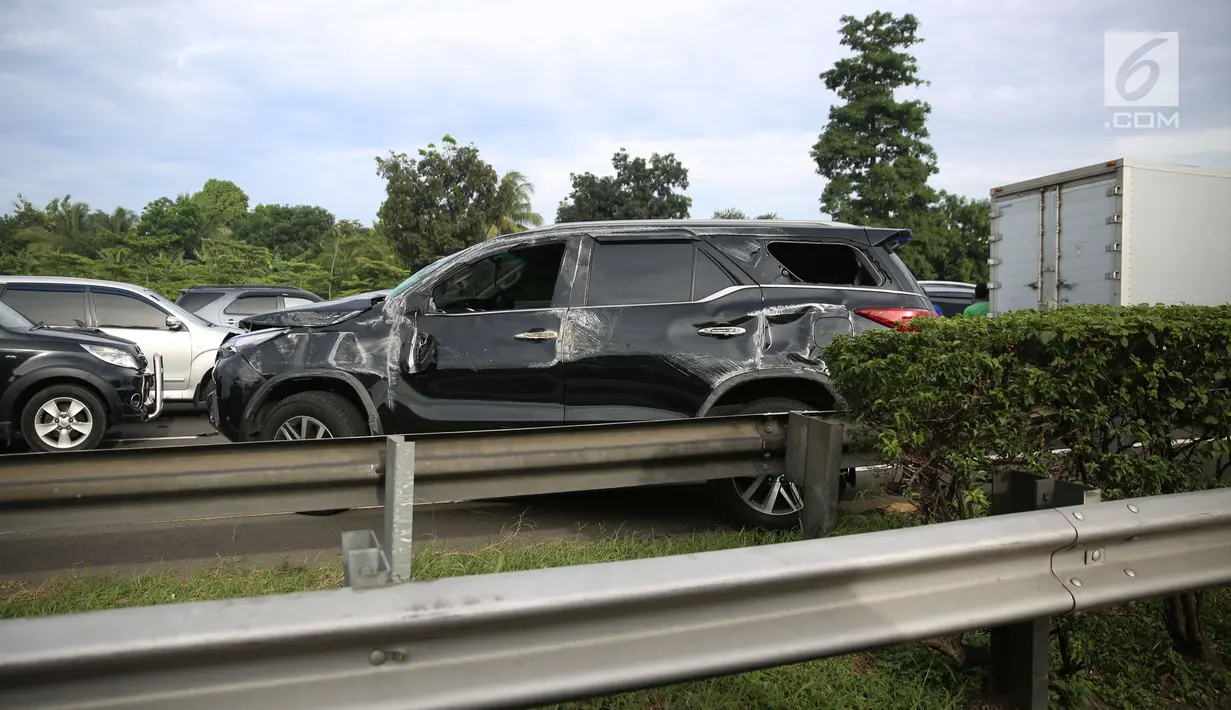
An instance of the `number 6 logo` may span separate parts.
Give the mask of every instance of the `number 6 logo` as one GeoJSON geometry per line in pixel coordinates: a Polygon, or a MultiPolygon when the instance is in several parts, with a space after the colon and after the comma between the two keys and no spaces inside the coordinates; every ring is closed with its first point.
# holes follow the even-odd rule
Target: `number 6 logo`
{"type": "Polygon", "coordinates": [[[1165,44],[1167,40],[1162,38],[1155,38],[1148,41],[1130,54],[1119,67],[1116,76],[1116,89],[1120,96],[1127,101],[1135,103],[1147,95],[1157,84],[1160,74],[1160,68],[1158,62],[1142,58],[1157,46],[1165,44]],[[1138,89],[1131,91],[1127,89],[1128,79],[1142,68],[1148,70],[1147,78],[1142,82],[1138,89]]]}
{"type": "Polygon", "coordinates": [[[1106,32],[1104,42],[1105,106],[1179,106],[1179,56],[1178,33],[1172,32],[1141,33],[1137,32],[1106,32]]]}

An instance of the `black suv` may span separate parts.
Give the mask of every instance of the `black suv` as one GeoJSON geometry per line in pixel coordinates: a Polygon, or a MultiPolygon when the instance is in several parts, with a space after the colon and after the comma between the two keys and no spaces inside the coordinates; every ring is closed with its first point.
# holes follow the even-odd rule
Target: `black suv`
{"type": "Polygon", "coordinates": [[[95,330],[36,325],[0,301],[0,439],[10,445],[13,433],[21,433],[29,446],[38,452],[75,451],[96,448],[108,429],[123,421],[145,421],[157,417],[161,410],[160,371],[148,361],[136,344],[95,330]]]}
{"type": "MultiPolygon", "coordinates": [[[[837,334],[902,326],[913,317],[936,317],[930,303],[894,250],[909,239],[909,231],[823,222],[674,220],[562,224],[487,240],[420,269],[386,296],[335,300],[246,318],[247,333],[228,340],[215,365],[216,397],[211,398],[211,422],[230,440],[319,438],[696,417],[709,415],[832,409],[836,400],[818,351],[837,334]]],[[[785,481],[756,476],[712,482],[718,497],[742,522],[774,528],[794,526],[803,500],[785,481]]]]}

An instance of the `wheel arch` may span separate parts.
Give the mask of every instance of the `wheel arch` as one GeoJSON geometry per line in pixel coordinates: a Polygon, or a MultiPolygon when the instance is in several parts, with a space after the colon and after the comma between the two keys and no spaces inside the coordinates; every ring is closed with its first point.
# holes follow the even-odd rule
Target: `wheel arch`
{"type": "Polygon", "coordinates": [[[841,405],[842,400],[827,376],[820,372],[783,368],[747,372],[734,375],[720,382],[711,392],[695,416],[702,417],[715,413],[715,408],[749,403],[756,400],[774,397],[782,397],[802,401],[817,405],[820,410],[834,409],[841,405]]]}
{"type": "Polygon", "coordinates": [[[248,440],[252,432],[261,425],[260,417],[270,404],[296,393],[318,389],[337,393],[358,406],[367,419],[368,428],[371,435],[379,435],[383,433],[377,409],[369,394],[358,379],[348,373],[329,370],[309,370],[275,376],[262,385],[246,405],[240,423],[240,440],[248,440]]]}
{"type": "Polygon", "coordinates": [[[115,391],[107,382],[87,372],[70,367],[56,366],[30,372],[20,377],[16,386],[8,388],[0,399],[0,416],[15,424],[14,429],[20,429],[20,412],[35,394],[42,389],[59,384],[82,386],[87,388],[97,396],[107,409],[108,418],[107,427],[123,418],[123,405],[115,391]]]}

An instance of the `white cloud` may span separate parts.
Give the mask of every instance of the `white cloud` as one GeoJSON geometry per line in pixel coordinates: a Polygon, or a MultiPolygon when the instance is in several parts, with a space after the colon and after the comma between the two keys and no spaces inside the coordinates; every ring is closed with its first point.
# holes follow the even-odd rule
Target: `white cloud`
{"type": "Polygon", "coordinates": [[[935,186],[978,197],[997,184],[1128,154],[1215,164],[1225,159],[1231,116],[1225,72],[1227,3],[1174,2],[1163,8],[1146,0],[1096,0],[1080,3],[950,1],[924,5],[906,0],[847,0],[823,4],[786,0],[627,0],[620,2],[436,0],[339,3],[334,0],[118,0],[104,4],[46,0],[0,5],[0,94],[22,98],[0,104],[0,190],[115,201],[135,208],[161,195],[196,189],[210,176],[236,180],[256,202],[319,203],[340,216],[372,219],[384,194],[372,158],[391,149],[410,152],[446,133],[476,144],[497,169],[524,171],[537,186],[536,208],[550,219],[569,188],[569,172],[609,173],[611,154],[622,145],[636,155],[673,151],[689,169],[696,217],[724,206],[801,218],[816,217],[823,183],[807,153],[826,119],[829,96],[817,75],[847,53],[838,43],[839,16],[882,10],[917,13],[925,41],[913,49],[928,85],[908,92],[933,104],[929,125],[941,167],[935,186]],[[1174,136],[1118,136],[1102,129],[1102,32],[1114,26],[1178,29],[1184,41],[1185,128],[1174,136]]]}
{"type": "Polygon", "coordinates": [[[1231,158],[1231,126],[1190,132],[1165,132],[1158,130],[1146,134],[1118,137],[1113,142],[1114,152],[1118,155],[1154,160],[1170,160],[1205,157],[1225,165],[1231,158]],[[1216,157],[1210,154],[1221,154],[1216,157]]]}
{"type": "Polygon", "coordinates": [[[693,198],[692,217],[708,217],[715,209],[735,207],[749,213],[778,212],[782,217],[819,218],[817,203],[823,184],[808,153],[818,136],[808,131],[761,131],[724,137],[706,138],[652,138],[623,140],[607,135],[588,136],[575,142],[573,150],[550,157],[538,157],[528,152],[517,154],[494,152],[487,156],[500,171],[515,165],[531,176],[536,188],[535,206],[550,222],[554,217],[556,206],[570,191],[569,173],[593,172],[598,175],[612,175],[611,157],[621,148],[627,149],[630,155],[648,158],[654,153],[673,153],[689,171],[690,188],[688,192],[693,198]]]}

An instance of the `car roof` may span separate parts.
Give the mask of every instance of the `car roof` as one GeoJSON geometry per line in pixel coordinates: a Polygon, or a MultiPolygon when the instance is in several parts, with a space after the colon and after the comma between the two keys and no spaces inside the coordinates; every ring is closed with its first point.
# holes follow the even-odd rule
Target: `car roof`
{"type": "Polygon", "coordinates": [[[865,227],[844,222],[816,220],[698,219],[655,219],[651,220],[613,220],[560,223],[496,237],[496,239],[517,238],[581,232],[593,235],[599,234],[612,235],[636,232],[649,233],[645,236],[652,238],[655,231],[663,232],[663,238],[670,237],[672,232],[686,231],[698,237],[728,235],[794,237],[840,236],[870,244],[878,244],[895,235],[909,238],[910,231],[906,229],[865,227]]]}
{"type": "Polygon", "coordinates": [[[40,283],[65,284],[88,286],[101,286],[133,291],[145,292],[154,290],[149,288],[129,283],[105,280],[73,277],[49,276],[19,276],[1,275],[0,284],[40,283]]]}
{"type": "Polygon", "coordinates": [[[976,284],[972,283],[964,282],[940,280],[919,280],[916,282],[922,285],[929,285],[953,287],[966,288],[972,289],[976,288],[976,284]]]}
{"type": "Polygon", "coordinates": [[[291,291],[307,293],[312,293],[302,288],[284,285],[254,284],[223,284],[219,285],[198,285],[185,289],[181,289],[181,293],[204,290],[238,290],[261,291],[291,291]]]}

